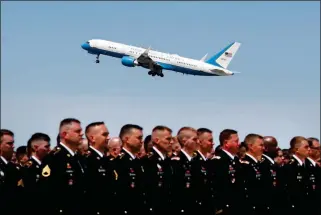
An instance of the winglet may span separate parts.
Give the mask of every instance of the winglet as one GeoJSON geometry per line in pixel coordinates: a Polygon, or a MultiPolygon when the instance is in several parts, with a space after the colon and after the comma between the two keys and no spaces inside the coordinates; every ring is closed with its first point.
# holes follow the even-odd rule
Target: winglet
{"type": "Polygon", "coordinates": [[[208,54],[205,55],[205,57],[204,55],[200,61],[203,62],[205,61],[208,54]]]}

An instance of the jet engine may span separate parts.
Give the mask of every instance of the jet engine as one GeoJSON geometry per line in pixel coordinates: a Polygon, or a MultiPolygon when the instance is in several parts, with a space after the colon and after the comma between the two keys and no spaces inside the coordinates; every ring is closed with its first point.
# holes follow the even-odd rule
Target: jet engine
{"type": "Polygon", "coordinates": [[[123,58],[122,56],[121,63],[125,66],[130,67],[134,67],[138,65],[138,64],[137,60],[133,58],[128,56],[124,56],[123,58]]]}

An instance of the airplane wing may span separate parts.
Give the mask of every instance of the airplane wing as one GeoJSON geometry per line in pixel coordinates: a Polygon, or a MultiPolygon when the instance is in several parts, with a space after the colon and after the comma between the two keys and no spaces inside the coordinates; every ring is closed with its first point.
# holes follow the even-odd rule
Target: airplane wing
{"type": "Polygon", "coordinates": [[[149,57],[148,53],[149,53],[151,47],[150,47],[144,51],[137,59],[138,64],[145,68],[152,70],[152,71],[161,69],[162,67],[159,65],[149,57]]]}
{"type": "Polygon", "coordinates": [[[208,54],[207,54],[199,61],[204,62],[205,61],[208,54]]]}

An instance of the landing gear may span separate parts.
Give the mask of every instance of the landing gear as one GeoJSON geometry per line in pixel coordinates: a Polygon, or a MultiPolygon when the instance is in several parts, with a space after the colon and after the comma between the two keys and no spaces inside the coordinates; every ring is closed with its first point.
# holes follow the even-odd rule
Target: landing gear
{"type": "Polygon", "coordinates": [[[99,57],[99,53],[96,58],[96,63],[99,63],[100,62],[99,57]]]}
{"type": "Polygon", "coordinates": [[[163,75],[162,71],[155,71],[157,72],[153,71],[149,71],[148,74],[149,75],[155,76],[156,75],[162,77],[164,77],[164,73],[163,75]]]}

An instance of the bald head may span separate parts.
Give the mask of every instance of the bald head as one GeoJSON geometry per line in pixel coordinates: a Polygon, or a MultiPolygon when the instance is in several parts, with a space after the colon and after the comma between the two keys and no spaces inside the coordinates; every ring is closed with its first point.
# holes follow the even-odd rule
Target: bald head
{"type": "Polygon", "coordinates": [[[114,137],[110,139],[108,143],[108,152],[111,156],[116,157],[118,156],[121,150],[122,144],[121,138],[117,137],[114,137]]]}
{"type": "Polygon", "coordinates": [[[277,149],[278,145],[278,143],[275,137],[271,136],[264,136],[263,141],[265,150],[264,150],[268,155],[272,157],[276,156],[277,149]]]}

